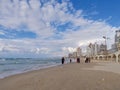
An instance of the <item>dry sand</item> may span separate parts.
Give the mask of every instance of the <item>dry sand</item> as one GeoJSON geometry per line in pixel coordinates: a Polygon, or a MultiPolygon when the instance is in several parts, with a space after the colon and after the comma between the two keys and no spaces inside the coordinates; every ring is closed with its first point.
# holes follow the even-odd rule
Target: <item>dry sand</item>
{"type": "Polygon", "coordinates": [[[120,63],[110,62],[101,62],[100,64],[100,62],[96,64],[99,64],[91,68],[85,68],[83,69],[90,70],[98,70],[110,72],[116,73],[120,74],[120,63]]]}
{"type": "MultiPolygon", "coordinates": [[[[12,76],[2,79],[0,79],[0,90],[120,90],[120,74],[110,72],[102,71],[98,68],[100,68],[99,66],[106,66],[101,68],[109,67],[110,63],[109,65],[105,63],[98,63],[100,64],[95,63],[91,62],[93,63],[81,63],[83,64],[74,63],[63,65],[46,69],[39,70],[25,73],[24,74],[20,74],[12,76]],[[97,68],[96,70],[94,69],[97,68]]],[[[119,69],[120,69],[120,66],[119,65],[117,68],[119,67],[119,69]]],[[[111,64],[114,65],[114,64],[115,63],[111,64]]],[[[113,68],[115,67],[113,66],[112,66],[113,68]]],[[[120,72],[120,70],[119,70],[118,71],[120,72]]],[[[114,72],[114,69],[113,70],[114,72]]]]}

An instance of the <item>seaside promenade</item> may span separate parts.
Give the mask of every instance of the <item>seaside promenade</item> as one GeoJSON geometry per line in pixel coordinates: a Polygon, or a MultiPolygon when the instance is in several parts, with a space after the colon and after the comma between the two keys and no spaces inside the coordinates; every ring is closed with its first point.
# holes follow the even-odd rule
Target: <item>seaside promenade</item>
{"type": "Polygon", "coordinates": [[[25,73],[12,76],[2,79],[0,79],[0,90],[120,90],[120,65],[119,63],[111,62],[95,62],[87,63],[81,62],[83,63],[72,63],[49,68],[45,69],[38,70],[25,73]]]}

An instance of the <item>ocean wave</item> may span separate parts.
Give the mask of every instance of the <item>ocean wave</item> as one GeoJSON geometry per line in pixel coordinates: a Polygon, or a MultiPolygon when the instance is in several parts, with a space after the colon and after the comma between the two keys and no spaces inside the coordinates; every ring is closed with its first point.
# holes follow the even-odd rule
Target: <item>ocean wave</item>
{"type": "Polygon", "coordinates": [[[2,77],[3,78],[7,76],[14,75],[14,74],[23,73],[29,71],[41,69],[46,68],[52,67],[58,65],[60,65],[60,59],[56,60],[58,59],[0,59],[1,60],[0,65],[0,79],[2,77]]]}

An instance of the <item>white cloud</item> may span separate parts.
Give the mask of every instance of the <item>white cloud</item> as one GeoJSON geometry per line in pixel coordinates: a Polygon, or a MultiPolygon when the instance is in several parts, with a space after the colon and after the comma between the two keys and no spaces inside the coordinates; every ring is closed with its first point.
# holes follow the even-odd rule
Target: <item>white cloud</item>
{"type": "Polygon", "coordinates": [[[0,34],[1,35],[5,35],[5,33],[1,31],[0,34]]]}
{"type": "Polygon", "coordinates": [[[76,51],[76,48],[70,47],[63,47],[62,49],[63,51],[67,51],[68,54],[69,52],[72,53],[76,51]]]}
{"type": "Polygon", "coordinates": [[[31,8],[35,10],[39,10],[39,9],[41,5],[41,4],[39,0],[30,0],[29,3],[31,8]]]}
{"type": "Polygon", "coordinates": [[[36,48],[31,50],[32,53],[41,54],[46,54],[50,51],[48,50],[50,49],[46,48],[42,47],[44,48],[36,48]]]}
{"type": "MultiPolygon", "coordinates": [[[[29,29],[25,29],[32,32],[36,34],[38,38],[34,39],[0,39],[0,45],[3,45],[0,49],[0,51],[6,50],[13,52],[33,53],[40,54],[44,54],[42,53],[58,56],[66,54],[69,52],[73,52],[74,51],[76,47],[86,45],[91,42],[101,42],[105,41],[101,38],[105,35],[111,38],[111,40],[108,40],[108,43],[113,43],[114,41],[114,35],[115,30],[119,29],[119,27],[114,27],[110,25],[104,21],[97,20],[93,20],[85,19],[83,14],[83,10],[75,10],[71,3],[68,1],[64,1],[60,3],[54,0],[52,0],[45,2],[42,0],[29,0],[29,2],[26,1],[28,0],[13,0],[13,3],[9,0],[1,0],[0,3],[0,25],[1,25],[9,29],[10,28],[14,28],[14,30],[19,30],[21,29],[17,29],[22,25],[26,25],[29,29]],[[71,22],[70,28],[65,28],[67,29],[63,31],[59,31],[57,27],[58,26],[66,24],[67,22],[71,22]],[[75,13],[71,13],[70,11],[71,10],[75,13]],[[56,37],[58,37],[59,35],[60,39],[56,37]],[[54,25],[51,24],[54,23],[54,25]]],[[[5,34],[2,32],[0,32],[0,34],[5,34]]],[[[64,30],[64,25],[63,28],[64,30]]]]}

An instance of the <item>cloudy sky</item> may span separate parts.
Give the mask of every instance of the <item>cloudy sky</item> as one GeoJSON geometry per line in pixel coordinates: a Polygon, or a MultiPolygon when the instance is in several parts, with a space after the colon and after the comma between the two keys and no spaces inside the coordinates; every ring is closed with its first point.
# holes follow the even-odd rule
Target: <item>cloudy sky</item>
{"type": "Polygon", "coordinates": [[[84,47],[90,43],[91,42],[104,43],[104,39],[101,37],[106,36],[110,38],[107,42],[109,45],[115,42],[114,41],[115,30],[118,30],[120,27],[120,17],[119,19],[120,13],[119,11],[120,5],[119,6],[120,0],[0,0],[0,57],[42,57],[57,56],[61,56],[66,55],[70,52],[74,51],[76,47],[80,47],[78,46],[84,47]]]}

